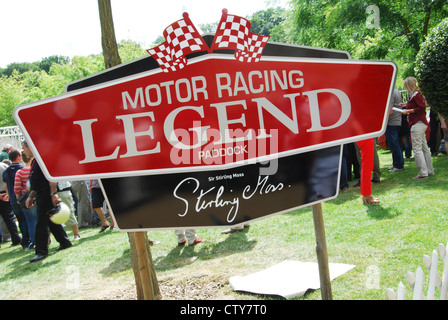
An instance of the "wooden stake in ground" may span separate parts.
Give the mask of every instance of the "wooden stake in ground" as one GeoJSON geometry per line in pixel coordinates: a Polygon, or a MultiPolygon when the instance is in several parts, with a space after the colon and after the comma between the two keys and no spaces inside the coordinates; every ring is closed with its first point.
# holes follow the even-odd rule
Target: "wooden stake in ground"
{"type": "Polygon", "coordinates": [[[131,257],[135,280],[138,300],[160,300],[161,296],[150,250],[149,241],[146,232],[129,232],[128,234],[130,243],[131,253],[131,257]]]}
{"type": "Polygon", "coordinates": [[[322,212],[322,206],[320,203],[312,206],[313,210],[313,216],[316,239],[316,249],[319,271],[321,291],[321,295],[323,300],[332,300],[332,295],[330,275],[329,271],[328,256],[326,244],[325,231],[322,212]]]}

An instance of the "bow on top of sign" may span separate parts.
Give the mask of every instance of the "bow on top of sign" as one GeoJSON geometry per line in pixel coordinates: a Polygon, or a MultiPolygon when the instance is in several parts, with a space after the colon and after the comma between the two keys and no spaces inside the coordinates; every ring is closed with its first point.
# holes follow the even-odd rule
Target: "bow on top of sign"
{"type": "Polygon", "coordinates": [[[247,19],[234,15],[229,14],[224,8],[213,43],[210,49],[191,21],[187,12],[183,13],[183,18],[168,26],[164,31],[165,42],[154,48],[147,50],[150,55],[154,57],[164,72],[175,71],[184,68],[187,64],[186,55],[190,54],[194,52],[206,51],[210,53],[214,50],[221,49],[230,49],[235,50],[235,57],[238,61],[245,62],[258,62],[262,54],[264,48],[270,37],[255,34],[250,31],[251,24],[247,19]]]}

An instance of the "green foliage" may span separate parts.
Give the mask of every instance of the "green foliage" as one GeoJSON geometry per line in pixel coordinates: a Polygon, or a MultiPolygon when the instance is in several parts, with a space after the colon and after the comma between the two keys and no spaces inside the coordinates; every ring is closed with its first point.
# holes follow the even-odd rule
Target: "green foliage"
{"type": "Polygon", "coordinates": [[[122,61],[122,63],[134,60],[141,57],[146,56],[148,55],[147,51],[144,49],[137,43],[130,40],[122,40],[118,45],[119,54],[122,61]]]}
{"type": "Polygon", "coordinates": [[[419,81],[419,85],[427,101],[435,111],[441,113],[444,117],[448,118],[448,17],[438,25],[430,34],[426,40],[422,45],[421,49],[417,57],[416,71],[419,81]]]}
{"type": "Polygon", "coordinates": [[[16,106],[25,102],[27,98],[26,88],[21,80],[17,71],[14,71],[10,77],[2,76],[0,79],[0,126],[10,126],[15,125],[12,115],[13,111],[16,106]]]}
{"type": "Polygon", "coordinates": [[[288,23],[291,27],[288,33],[288,42],[304,45],[343,50],[348,51],[353,59],[388,60],[395,61],[399,66],[399,71],[402,78],[413,74],[416,56],[429,31],[448,15],[448,4],[446,0],[426,0],[418,1],[400,0],[396,1],[376,0],[369,1],[357,0],[345,0],[341,1],[331,0],[326,1],[316,0],[292,0],[291,4],[292,8],[288,23]]]}
{"type": "Polygon", "coordinates": [[[8,76],[8,77],[12,75],[14,71],[18,72],[20,74],[29,71],[35,71],[39,70],[39,64],[38,62],[35,62],[31,63],[12,63],[8,65],[5,69],[2,69],[2,71],[0,75],[8,76]]]}
{"type": "Polygon", "coordinates": [[[258,34],[267,36],[271,36],[271,40],[278,41],[274,38],[280,37],[279,32],[280,32],[279,27],[286,18],[286,10],[280,7],[275,8],[270,8],[256,12],[250,17],[251,27],[251,32],[258,34]]]}
{"type": "Polygon", "coordinates": [[[46,71],[48,73],[53,63],[60,64],[64,64],[69,63],[70,59],[68,57],[64,56],[49,56],[51,57],[47,57],[43,58],[39,64],[39,69],[42,70],[46,71]]]}
{"type": "Polygon", "coordinates": [[[40,62],[34,62],[30,63],[26,62],[22,63],[15,62],[10,64],[5,68],[0,69],[0,76],[4,75],[7,76],[11,76],[14,71],[16,71],[20,74],[30,71],[36,71],[43,70],[49,72],[50,67],[54,63],[62,64],[69,63],[69,58],[64,56],[51,56],[43,58],[40,62]]]}
{"type": "MultiPolygon", "coordinates": [[[[4,69],[0,69],[0,127],[16,125],[13,116],[13,110],[19,105],[36,101],[62,94],[64,93],[67,84],[74,81],[99,72],[104,70],[104,57],[99,53],[98,55],[80,56],[75,56],[71,60],[67,57],[59,56],[54,56],[43,58],[40,62],[26,63],[11,63],[4,69]]],[[[139,44],[129,41],[123,41],[118,44],[120,55],[123,62],[130,61],[148,54],[139,44]]]]}
{"type": "MultiPolygon", "coordinates": [[[[271,37],[271,41],[275,41],[279,42],[286,38],[283,24],[286,20],[287,14],[287,10],[280,7],[274,8],[269,8],[265,10],[261,10],[256,12],[250,16],[246,17],[250,21],[251,25],[251,32],[262,35],[269,36],[271,37]]],[[[218,26],[219,21],[203,24],[198,25],[203,33],[215,33],[218,26]]],[[[161,40],[159,37],[156,41],[156,44],[160,44],[164,41],[163,36],[161,40]]]]}
{"type": "MultiPolygon", "coordinates": [[[[204,33],[208,33],[213,34],[216,32],[218,25],[219,21],[216,21],[216,22],[201,24],[199,24],[200,30],[204,33]]],[[[156,44],[158,44],[162,43],[165,39],[163,39],[163,41],[159,43],[156,44]]]]}

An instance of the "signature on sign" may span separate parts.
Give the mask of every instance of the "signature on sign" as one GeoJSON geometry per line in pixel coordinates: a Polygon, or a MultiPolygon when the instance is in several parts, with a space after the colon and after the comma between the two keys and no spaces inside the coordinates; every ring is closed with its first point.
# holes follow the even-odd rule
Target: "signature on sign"
{"type": "MultiPolygon", "coordinates": [[[[226,188],[222,185],[218,188],[216,186],[206,189],[202,188],[198,179],[191,177],[186,178],[177,185],[173,192],[174,197],[184,202],[185,208],[184,212],[177,214],[181,217],[185,217],[189,211],[190,207],[194,207],[195,212],[199,213],[201,211],[213,208],[217,208],[228,207],[227,220],[228,223],[232,223],[237,216],[241,198],[245,200],[251,199],[256,193],[261,195],[280,191],[285,187],[283,183],[273,184],[268,182],[269,176],[262,176],[258,175],[258,180],[256,185],[249,184],[244,187],[241,196],[237,196],[232,198],[226,199],[222,198],[226,188]],[[179,195],[177,190],[186,185],[192,186],[194,188],[192,193],[196,196],[194,204],[191,204],[189,200],[179,195]],[[205,200],[204,196],[212,196],[212,200],[205,200]]],[[[227,178],[232,178],[232,176],[228,176],[227,178]]]]}

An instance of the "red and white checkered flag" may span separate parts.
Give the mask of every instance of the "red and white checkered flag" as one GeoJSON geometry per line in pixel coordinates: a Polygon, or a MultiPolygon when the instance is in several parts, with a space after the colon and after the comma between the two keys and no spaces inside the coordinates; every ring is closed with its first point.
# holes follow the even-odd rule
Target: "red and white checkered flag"
{"type": "Polygon", "coordinates": [[[236,59],[242,62],[258,62],[262,54],[264,48],[270,37],[260,35],[250,32],[251,23],[247,19],[234,15],[229,15],[227,9],[223,9],[223,13],[213,42],[210,50],[225,49],[232,49],[236,50],[235,55],[236,59]]]}
{"type": "Polygon", "coordinates": [[[191,53],[199,51],[208,51],[209,49],[203,39],[189,18],[188,13],[183,13],[183,19],[177,21],[166,28],[163,33],[166,40],[165,42],[158,46],[147,50],[148,53],[155,58],[161,68],[164,72],[180,70],[187,64],[187,60],[185,56],[191,53]]]}

